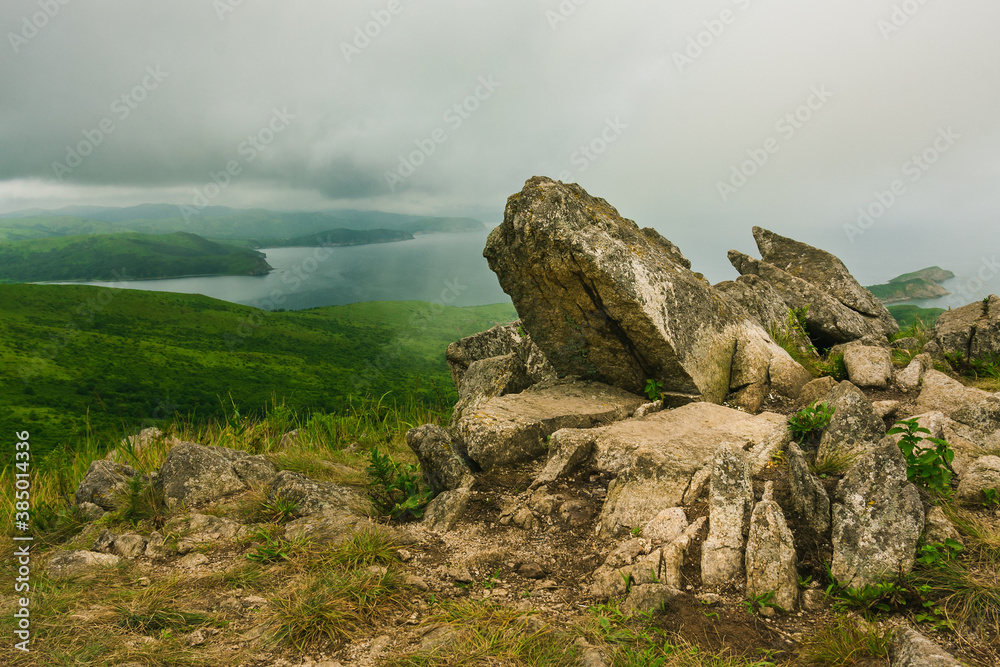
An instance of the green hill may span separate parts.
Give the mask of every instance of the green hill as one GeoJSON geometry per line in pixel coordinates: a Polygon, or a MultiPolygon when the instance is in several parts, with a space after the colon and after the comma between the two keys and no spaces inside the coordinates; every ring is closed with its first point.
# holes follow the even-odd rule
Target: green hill
{"type": "Polygon", "coordinates": [[[29,282],[34,281],[142,279],[164,278],[197,275],[264,275],[271,269],[262,253],[246,248],[210,241],[197,235],[181,232],[167,235],[150,235],[131,233],[44,238],[0,244],[0,280],[29,282]]]}
{"type": "Polygon", "coordinates": [[[410,240],[414,238],[412,234],[404,231],[380,229],[366,230],[360,230],[337,228],[318,233],[287,239],[270,239],[256,240],[251,243],[255,247],[292,247],[349,246],[410,240]]]}
{"type": "Polygon", "coordinates": [[[926,268],[919,271],[907,273],[891,279],[887,283],[865,287],[877,298],[886,304],[915,299],[928,299],[939,298],[951,294],[938,283],[954,277],[953,273],[935,266],[926,268]]]}
{"type": "MultiPolygon", "coordinates": [[[[244,414],[259,410],[275,397],[298,409],[337,410],[349,395],[393,393],[402,398],[413,396],[428,403],[453,403],[456,398],[443,353],[447,343],[517,317],[511,304],[465,308],[446,307],[423,302],[371,302],[290,312],[267,312],[201,296],[69,285],[0,284],[0,431],[29,430],[36,456],[61,443],[75,443],[87,432],[87,424],[100,431],[153,423],[176,413],[201,418],[222,416],[233,400],[244,414]]],[[[0,448],[7,461],[12,440],[6,439],[0,448]]]]}
{"type": "Polygon", "coordinates": [[[937,321],[941,313],[945,312],[945,309],[939,308],[921,308],[915,305],[895,305],[886,307],[890,313],[897,321],[901,328],[906,328],[913,324],[918,317],[924,325],[929,328],[933,328],[937,321]]]}

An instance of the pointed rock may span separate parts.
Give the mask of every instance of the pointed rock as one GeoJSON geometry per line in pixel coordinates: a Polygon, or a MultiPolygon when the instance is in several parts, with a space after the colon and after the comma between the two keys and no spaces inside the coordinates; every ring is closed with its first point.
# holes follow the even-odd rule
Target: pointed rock
{"type": "Polygon", "coordinates": [[[875,412],[871,402],[858,388],[848,381],[842,381],[830,394],[826,400],[835,411],[828,426],[824,429],[818,449],[817,460],[823,460],[836,455],[861,456],[885,436],[885,425],[875,412]]]}
{"type": "Polygon", "coordinates": [[[451,436],[444,428],[429,424],[408,430],[406,434],[406,443],[416,455],[420,464],[424,480],[435,496],[445,491],[471,485],[474,480],[470,467],[458,452],[451,436]]]}
{"type": "Polygon", "coordinates": [[[746,550],[747,596],[755,597],[774,591],[773,602],[787,611],[795,611],[798,598],[797,560],[792,536],[780,507],[773,499],[773,482],[767,482],[762,500],[755,506],[751,518],[746,550]]]}
{"type": "Polygon", "coordinates": [[[810,470],[805,455],[795,442],[789,444],[787,452],[789,479],[793,507],[816,537],[822,539],[826,538],[830,529],[831,505],[827,494],[823,486],[810,470]]]}
{"type": "Polygon", "coordinates": [[[744,542],[753,505],[753,492],[746,455],[742,451],[723,444],[717,451],[713,460],[710,493],[709,533],[702,547],[702,582],[704,587],[710,590],[719,590],[742,580],[744,572],[744,542]]]}

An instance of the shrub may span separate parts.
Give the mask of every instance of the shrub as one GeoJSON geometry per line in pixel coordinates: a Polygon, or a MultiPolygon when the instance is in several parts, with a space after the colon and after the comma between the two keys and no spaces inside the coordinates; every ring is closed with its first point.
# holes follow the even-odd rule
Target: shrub
{"type": "Polygon", "coordinates": [[[416,465],[396,462],[388,454],[382,455],[375,446],[370,451],[370,464],[367,471],[371,478],[368,494],[378,512],[397,521],[401,521],[411,518],[420,519],[424,508],[430,500],[432,492],[428,489],[421,489],[416,465]]]}
{"type": "Polygon", "coordinates": [[[835,411],[828,403],[824,402],[804,408],[788,418],[788,423],[793,439],[802,442],[820,433],[830,422],[835,411]]]}
{"type": "Polygon", "coordinates": [[[916,419],[898,421],[895,427],[888,431],[888,435],[903,434],[898,444],[906,459],[908,480],[937,494],[946,495],[951,492],[950,483],[953,474],[950,467],[955,454],[946,441],[937,438],[923,437],[918,433],[931,433],[928,429],[919,426],[916,419]],[[924,441],[932,443],[934,447],[923,447],[920,443],[924,441]]]}

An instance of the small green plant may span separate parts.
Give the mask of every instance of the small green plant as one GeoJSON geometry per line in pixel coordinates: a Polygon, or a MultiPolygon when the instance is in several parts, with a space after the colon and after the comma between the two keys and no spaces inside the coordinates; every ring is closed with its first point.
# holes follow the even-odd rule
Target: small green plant
{"type": "Polygon", "coordinates": [[[939,567],[945,563],[956,558],[966,549],[963,544],[950,538],[946,538],[943,543],[934,543],[921,546],[920,551],[920,555],[916,560],[917,563],[928,568],[939,567]]]}
{"type": "Polygon", "coordinates": [[[655,401],[661,398],[661,391],[664,383],[651,379],[647,379],[644,391],[650,401],[655,401]]]}
{"type": "Polygon", "coordinates": [[[156,526],[160,527],[165,519],[165,504],[162,493],[151,484],[148,477],[143,475],[137,475],[129,479],[123,492],[116,499],[116,505],[121,519],[135,526],[145,520],[152,520],[156,526]]]}
{"type": "Polygon", "coordinates": [[[984,489],[982,492],[985,500],[981,503],[983,507],[990,509],[1000,507],[1000,491],[996,487],[991,489],[984,489]]]}
{"type": "Polygon", "coordinates": [[[262,564],[290,560],[295,553],[300,550],[303,545],[301,541],[289,541],[281,538],[264,529],[259,529],[254,533],[254,537],[262,542],[246,555],[246,559],[262,564]]]}
{"type": "Polygon", "coordinates": [[[388,454],[382,455],[375,446],[370,451],[370,464],[367,471],[372,480],[369,486],[368,494],[378,512],[396,521],[403,521],[410,518],[419,519],[431,497],[431,489],[421,489],[416,465],[396,462],[388,454]]]}
{"type": "Polygon", "coordinates": [[[272,499],[263,501],[260,506],[261,512],[267,521],[280,524],[290,521],[298,516],[298,502],[281,495],[272,499]]]}
{"type": "Polygon", "coordinates": [[[827,376],[831,377],[839,382],[848,379],[848,375],[842,352],[828,355],[828,358],[824,361],[817,362],[816,366],[822,376],[827,376]]]}
{"type": "Polygon", "coordinates": [[[857,459],[857,455],[851,452],[836,451],[825,454],[822,458],[818,458],[814,463],[810,464],[810,470],[822,479],[826,479],[831,476],[842,475],[852,466],[857,459]]]}
{"type": "Polygon", "coordinates": [[[773,602],[776,593],[772,590],[749,598],[742,601],[741,604],[750,615],[754,615],[758,611],[766,607],[770,607],[781,611],[785,611],[781,607],[773,602]]]}
{"type": "Polygon", "coordinates": [[[642,528],[638,526],[637,526],[633,528],[632,528],[630,532],[631,536],[634,537],[638,537],[642,532],[642,528]]]}
{"type": "Polygon", "coordinates": [[[950,483],[953,474],[950,467],[954,457],[954,452],[945,440],[936,438],[919,436],[920,433],[930,434],[929,430],[918,425],[917,419],[901,420],[888,431],[888,435],[902,434],[898,444],[906,459],[908,480],[925,488],[929,491],[941,495],[946,495],[951,492],[950,483]],[[924,441],[932,443],[934,447],[924,447],[920,444],[924,441]]]}
{"type": "Polygon", "coordinates": [[[829,424],[836,409],[824,402],[806,407],[789,417],[788,422],[790,431],[794,440],[801,442],[806,441],[818,434],[829,424]]]}
{"type": "Polygon", "coordinates": [[[813,579],[811,575],[808,575],[804,577],[798,577],[798,586],[802,589],[807,589],[811,584],[813,579]]]}

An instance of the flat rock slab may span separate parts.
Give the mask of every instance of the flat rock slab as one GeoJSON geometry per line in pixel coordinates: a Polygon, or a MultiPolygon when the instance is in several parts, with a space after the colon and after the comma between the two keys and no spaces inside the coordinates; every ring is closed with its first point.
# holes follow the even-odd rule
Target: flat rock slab
{"type": "Polygon", "coordinates": [[[484,470],[489,470],[499,465],[509,465],[538,458],[548,452],[545,437],[562,428],[587,428],[619,421],[628,417],[645,401],[638,396],[597,382],[550,382],[537,385],[519,394],[506,395],[488,400],[477,409],[464,415],[455,425],[456,432],[467,447],[468,456],[484,470]]]}
{"type": "Polygon", "coordinates": [[[693,474],[708,464],[719,447],[727,443],[745,451],[762,442],[777,428],[786,428],[786,417],[768,412],[756,415],[709,403],[700,402],[661,412],[639,419],[628,420],[598,430],[593,450],[594,465],[598,470],[619,475],[605,503],[599,523],[602,534],[613,535],[637,526],[643,526],[664,509],[680,505],[685,491],[693,474]]]}

